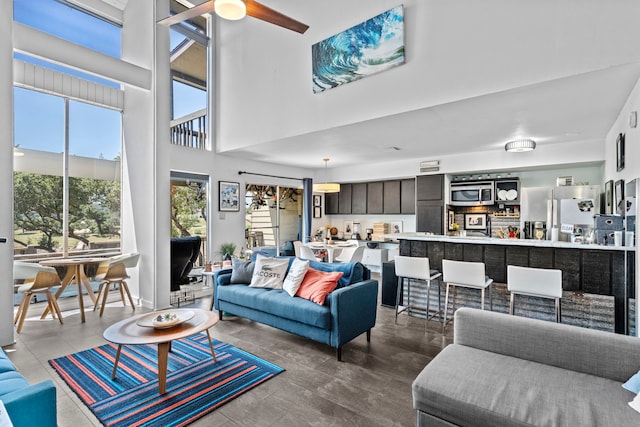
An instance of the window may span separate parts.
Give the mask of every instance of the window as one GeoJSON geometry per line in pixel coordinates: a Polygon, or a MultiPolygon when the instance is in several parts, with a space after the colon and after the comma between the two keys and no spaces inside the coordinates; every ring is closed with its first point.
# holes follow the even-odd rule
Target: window
{"type": "Polygon", "coordinates": [[[120,218],[120,179],[121,113],[116,111],[22,88],[14,88],[14,147],[14,196],[15,253],[17,258],[39,257],[44,253],[58,253],[63,255],[118,250],[120,246],[119,230],[120,218]],[[68,208],[65,208],[65,195],[68,195],[68,208]],[[64,170],[65,158],[68,163],[68,171],[64,170]],[[64,132],[67,126],[69,130],[67,139],[64,132]]]}

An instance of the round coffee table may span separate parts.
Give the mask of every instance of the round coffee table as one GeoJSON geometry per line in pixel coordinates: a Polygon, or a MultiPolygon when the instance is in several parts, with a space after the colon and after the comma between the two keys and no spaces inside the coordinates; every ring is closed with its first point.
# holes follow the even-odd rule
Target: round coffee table
{"type": "Polygon", "coordinates": [[[112,376],[115,380],[121,350],[123,345],[135,345],[158,344],[158,392],[163,395],[166,391],[166,383],[168,356],[173,340],[184,338],[206,331],[209,344],[214,362],[216,358],[209,331],[218,321],[218,316],[211,311],[193,308],[195,309],[172,309],[148,313],[131,317],[113,324],[104,331],[103,336],[106,340],[118,345],[112,376]],[[158,328],[153,326],[153,318],[167,313],[175,313],[180,319],[189,319],[169,328],[158,328]]]}

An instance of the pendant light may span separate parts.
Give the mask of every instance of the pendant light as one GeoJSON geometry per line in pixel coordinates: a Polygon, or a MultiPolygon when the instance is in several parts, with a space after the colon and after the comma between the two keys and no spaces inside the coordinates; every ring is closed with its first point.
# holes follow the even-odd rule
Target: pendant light
{"type": "Polygon", "coordinates": [[[327,170],[329,158],[322,158],[325,163],[325,183],[313,184],[313,191],[319,193],[335,193],[340,192],[340,183],[331,183],[327,182],[327,170]]]}

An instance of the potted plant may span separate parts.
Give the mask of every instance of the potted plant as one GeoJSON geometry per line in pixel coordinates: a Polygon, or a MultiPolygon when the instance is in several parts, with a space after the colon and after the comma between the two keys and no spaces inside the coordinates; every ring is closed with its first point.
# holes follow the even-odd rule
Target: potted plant
{"type": "Polygon", "coordinates": [[[223,260],[230,260],[231,258],[234,254],[236,250],[236,244],[232,242],[225,242],[220,245],[218,253],[220,254],[223,260]]]}

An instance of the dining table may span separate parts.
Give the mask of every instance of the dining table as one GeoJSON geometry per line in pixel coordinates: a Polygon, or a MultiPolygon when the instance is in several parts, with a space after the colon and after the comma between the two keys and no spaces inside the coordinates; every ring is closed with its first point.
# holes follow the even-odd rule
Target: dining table
{"type": "MultiPolygon", "coordinates": [[[[77,286],[78,300],[81,317],[81,322],[85,322],[84,304],[82,288],[84,287],[87,293],[95,305],[97,302],[97,298],[92,288],[89,280],[85,273],[85,266],[102,262],[106,258],[92,257],[77,258],[59,258],[40,261],[40,265],[58,267],[66,267],[66,273],[64,277],[61,281],[61,286],[54,295],[56,299],[62,294],[69,284],[73,283],[77,286]]],[[[50,310],[47,307],[40,318],[44,319],[50,310]]]]}
{"type": "Polygon", "coordinates": [[[352,243],[348,242],[328,242],[330,243],[322,242],[310,242],[305,245],[314,250],[327,250],[327,262],[331,263],[334,262],[336,256],[340,255],[343,248],[352,247],[352,243]]]}

